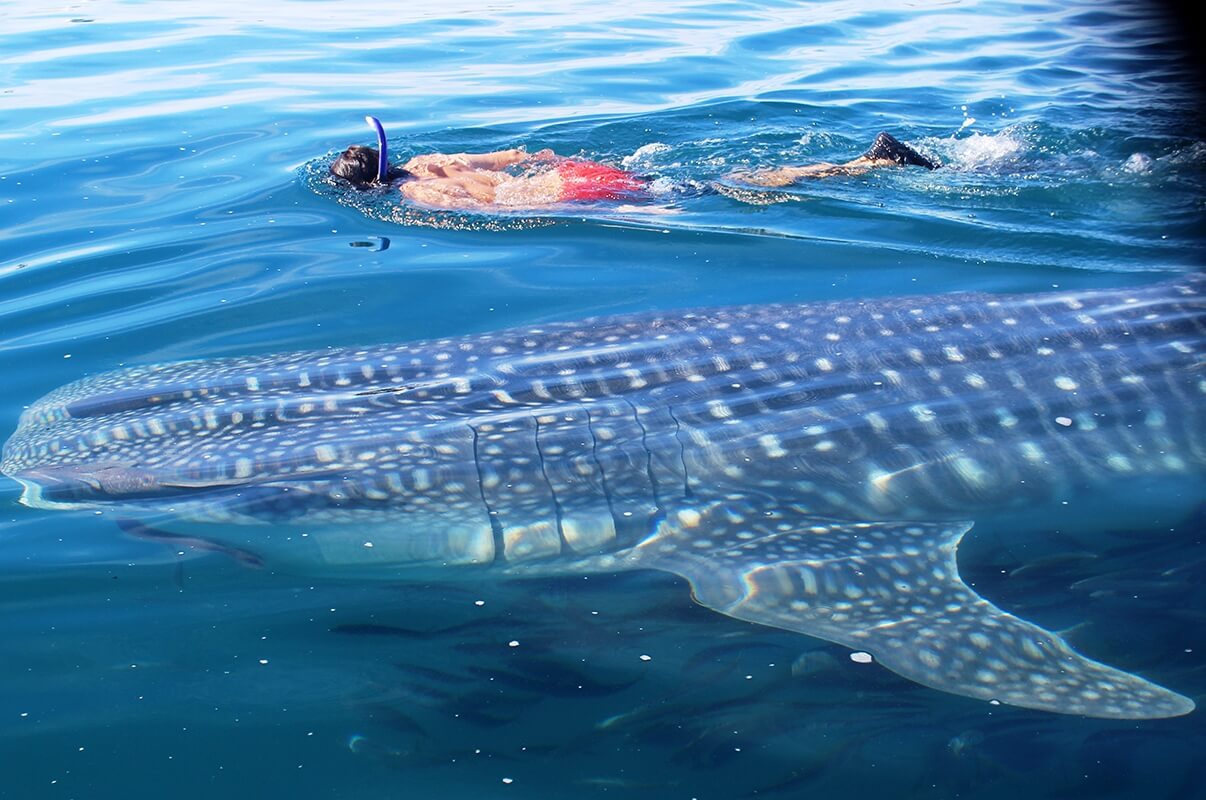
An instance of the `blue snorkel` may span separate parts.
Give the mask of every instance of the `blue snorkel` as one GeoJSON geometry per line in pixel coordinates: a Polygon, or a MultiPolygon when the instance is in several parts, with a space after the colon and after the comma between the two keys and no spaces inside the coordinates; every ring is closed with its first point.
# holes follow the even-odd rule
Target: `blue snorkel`
{"type": "Polygon", "coordinates": [[[385,132],[382,124],[379,119],[374,116],[368,115],[364,118],[368,124],[374,128],[376,133],[378,142],[379,156],[377,174],[377,182],[385,184],[389,170],[388,152],[385,132]]]}

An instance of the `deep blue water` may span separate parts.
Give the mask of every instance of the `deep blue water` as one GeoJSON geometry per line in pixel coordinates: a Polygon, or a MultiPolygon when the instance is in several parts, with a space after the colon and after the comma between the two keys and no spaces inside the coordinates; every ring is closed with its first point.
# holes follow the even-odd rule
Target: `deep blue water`
{"type": "MultiPolygon", "coordinates": [[[[1205,152],[1200,84],[1168,17],[1145,3],[972,2],[916,3],[672,2],[641,4],[382,3],[133,4],[100,0],[50,8],[11,4],[0,10],[0,368],[0,432],[7,437],[23,407],[63,382],[124,364],[427,338],[606,312],[975,289],[998,291],[1126,285],[1203,267],[1205,152]],[[382,117],[398,156],[436,149],[552,148],[626,166],[674,185],[722,180],[733,169],[854,157],[883,129],[945,162],[942,170],[898,169],[763,192],[669,197],[674,214],[650,215],[590,206],[536,217],[439,214],[400,208],[393,197],[347,193],[322,177],[328,157],[351,142],[372,143],[363,114],[382,117]]],[[[317,583],[242,567],[219,556],[125,536],[104,516],[41,513],[17,505],[16,483],[0,481],[0,798],[55,798],[427,798],[1019,797],[1174,798],[1206,796],[1204,712],[1152,723],[1088,720],[994,706],[923,689],[820,641],[739,623],[692,605],[685,584],[656,574],[471,585],[317,583]]],[[[1018,542],[1006,530],[977,528],[960,553],[965,575],[999,605],[1067,634],[1085,652],[1201,699],[1206,692],[1206,565],[1200,513],[1143,524],[1150,487],[1136,487],[1126,523],[1076,511],[1078,529],[1018,542]]]]}

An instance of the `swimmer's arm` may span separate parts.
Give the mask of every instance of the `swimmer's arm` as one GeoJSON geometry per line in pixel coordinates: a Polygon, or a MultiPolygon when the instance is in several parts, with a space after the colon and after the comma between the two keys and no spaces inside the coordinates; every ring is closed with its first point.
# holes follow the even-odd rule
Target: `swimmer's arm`
{"type": "Polygon", "coordinates": [[[553,151],[546,149],[530,154],[521,147],[484,153],[463,153],[445,154],[441,153],[427,154],[411,158],[403,168],[413,173],[447,178],[459,168],[482,169],[490,171],[498,171],[510,166],[528,161],[546,161],[555,159],[557,155],[553,151]]]}
{"type": "Polygon", "coordinates": [[[464,153],[456,154],[456,158],[463,160],[471,167],[479,169],[494,170],[500,170],[513,165],[521,163],[529,158],[527,151],[519,148],[514,148],[484,153],[464,153]]]}
{"type": "Polygon", "coordinates": [[[485,153],[432,153],[413,157],[404,165],[404,169],[422,177],[450,177],[459,172],[477,169],[491,171],[500,170],[512,164],[518,163],[527,158],[527,152],[517,149],[485,153]]]}
{"type": "Polygon", "coordinates": [[[469,166],[480,169],[493,170],[500,170],[513,165],[531,161],[537,162],[557,160],[558,156],[550,149],[544,149],[530,154],[522,148],[514,148],[505,150],[477,154],[465,153],[457,154],[456,157],[464,160],[469,166]]]}

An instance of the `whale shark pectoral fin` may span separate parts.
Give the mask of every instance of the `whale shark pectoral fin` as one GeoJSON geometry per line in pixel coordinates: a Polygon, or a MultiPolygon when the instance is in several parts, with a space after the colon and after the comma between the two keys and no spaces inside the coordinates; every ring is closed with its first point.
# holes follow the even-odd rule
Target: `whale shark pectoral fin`
{"type": "Polygon", "coordinates": [[[970,523],[925,523],[903,522],[851,523],[809,517],[789,506],[730,503],[669,518],[659,536],[647,542],[643,563],[681,575],[690,581],[695,599],[703,605],[736,618],[815,636],[868,652],[884,666],[918,683],[952,693],[1034,709],[1096,717],[1136,719],[1172,717],[1191,712],[1194,702],[1139,677],[1083,657],[1056,634],[1000,610],[962,583],[954,554],[970,523]]]}

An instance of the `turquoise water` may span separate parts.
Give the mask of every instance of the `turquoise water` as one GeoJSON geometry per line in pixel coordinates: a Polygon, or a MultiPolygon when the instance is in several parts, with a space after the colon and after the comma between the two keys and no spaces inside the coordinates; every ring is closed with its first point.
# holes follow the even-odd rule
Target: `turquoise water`
{"type": "MultiPolygon", "coordinates": [[[[872,3],[475,4],[121,3],[102,0],[48,10],[16,5],[0,9],[0,203],[4,247],[0,257],[0,428],[6,437],[24,406],[65,381],[125,364],[425,338],[591,314],[744,302],[793,301],[968,289],[1016,291],[1133,284],[1201,268],[1206,154],[1199,82],[1161,9],[1143,4],[969,2],[895,7],[872,3]],[[329,155],[351,143],[372,143],[363,114],[380,115],[399,157],[433,149],[551,148],[625,166],[674,186],[721,180],[734,169],[854,157],[883,129],[945,162],[942,170],[899,169],[811,183],[776,192],[667,195],[668,215],[579,206],[537,217],[434,214],[338,189],[322,177],[329,155]]],[[[1139,723],[1069,718],[985,705],[918,687],[816,640],[745,625],[691,605],[686,586],[660,574],[468,586],[315,584],[235,564],[217,555],[124,535],[105,517],[37,512],[17,505],[18,486],[3,479],[0,499],[0,797],[630,798],[847,797],[1204,797],[1203,716],[1139,723]]],[[[979,526],[960,553],[965,575],[998,604],[1067,634],[1082,650],[1202,700],[1206,572],[1199,515],[1143,523],[1163,501],[1156,487],[1134,486],[1131,520],[1054,520],[1049,536],[1021,541],[979,526]]]]}

